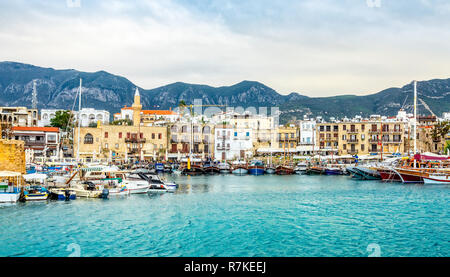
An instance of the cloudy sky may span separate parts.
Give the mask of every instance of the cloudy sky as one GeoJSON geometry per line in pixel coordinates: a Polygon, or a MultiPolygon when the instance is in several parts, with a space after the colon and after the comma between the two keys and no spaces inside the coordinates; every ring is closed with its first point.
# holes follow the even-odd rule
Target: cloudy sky
{"type": "Polygon", "coordinates": [[[126,77],[139,86],[148,89],[178,81],[216,86],[229,85],[245,80],[260,81],[283,94],[297,92],[310,96],[325,96],[343,94],[368,94],[393,86],[401,86],[415,79],[450,78],[450,0],[286,0],[282,1],[264,0],[75,0],[0,0],[0,61],[15,61],[59,69],[71,68],[92,72],[102,70],[126,77]]]}

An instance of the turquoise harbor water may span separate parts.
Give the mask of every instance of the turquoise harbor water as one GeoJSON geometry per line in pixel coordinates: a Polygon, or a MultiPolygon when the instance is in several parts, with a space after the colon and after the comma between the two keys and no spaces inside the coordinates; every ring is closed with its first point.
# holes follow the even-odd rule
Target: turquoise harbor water
{"type": "Polygon", "coordinates": [[[80,199],[70,202],[28,203],[0,206],[0,256],[19,256],[62,257],[72,255],[86,257],[109,256],[191,256],[364,256],[372,254],[384,256],[450,256],[450,219],[448,210],[450,197],[448,186],[403,185],[373,181],[355,181],[346,176],[203,176],[194,177],[168,176],[181,185],[175,194],[147,195],[133,195],[129,197],[104,200],[96,199],[92,200],[80,199]],[[368,251],[369,244],[375,244],[375,250],[368,251]]]}

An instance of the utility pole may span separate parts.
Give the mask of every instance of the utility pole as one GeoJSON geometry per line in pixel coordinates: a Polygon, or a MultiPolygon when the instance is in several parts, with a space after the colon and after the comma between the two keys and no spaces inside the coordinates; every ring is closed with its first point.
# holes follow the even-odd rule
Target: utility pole
{"type": "Polygon", "coordinates": [[[80,77],[79,95],[78,120],[78,135],[77,152],[77,163],[79,163],[80,157],[79,151],[81,140],[80,136],[81,120],[81,106],[82,88],[82,80],[80,77]]]}

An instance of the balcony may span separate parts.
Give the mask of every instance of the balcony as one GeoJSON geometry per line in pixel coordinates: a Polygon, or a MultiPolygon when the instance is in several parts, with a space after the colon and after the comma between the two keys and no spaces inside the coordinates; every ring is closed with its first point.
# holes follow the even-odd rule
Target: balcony
{"type": "Polygon", "coordinates": [[[140,139],[142,138],[125,138],[125,142],[128,143],[146,143],[146,139],[144,138],[140,139]]]}
{"type": "Polygon", "coordinates": [[[359,129],[351,129],[346,131],[348,132],[346,133],[351,134],[359,134],[359,129]]]}
{"type": "Polygon", "coordinates": [[[216,137],[216,140],[229,140],[230,138],[230,136],[224,135],[226,136],[222,135],[220,135],[216,137]]]}
{"type": "Polygon", "coordinates": [[[360,141],[357,139],[349,139],[348,138],[347,143],[357,143],[360,141]]]}
{"type": "Polygon", "coordinates": [[[372,133],[379,133],[382,131],[379,129],[371,129],[367,132],[372,133]]]}
{"type": "Polygon", "coordinates": [[[229,151],[230,149],[230,147],[226,147],[220,146],[222,147],[217,147],[217,150],[220,151],[229,151]]]}
{"type": "Polygon", "coordinates": [[[356,150],[347,150],[347,154],[351,155],[358,154],[358,150],[354,149],[356,150]]]}

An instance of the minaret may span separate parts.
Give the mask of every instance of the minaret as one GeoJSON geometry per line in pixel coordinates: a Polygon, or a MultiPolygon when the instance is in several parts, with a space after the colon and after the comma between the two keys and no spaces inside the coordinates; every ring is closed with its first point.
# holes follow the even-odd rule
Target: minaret
{"type": "Polygon", "coordinates": [[[142,106],[140,102],[140,94],[138,89],[137,87],[135,93],[134,98],[134,102],[132,106],[133,112],[133,125],[136,126],[140,126],[142,106]]]}

